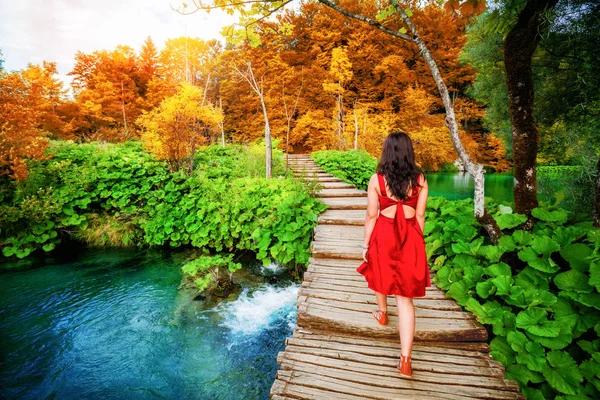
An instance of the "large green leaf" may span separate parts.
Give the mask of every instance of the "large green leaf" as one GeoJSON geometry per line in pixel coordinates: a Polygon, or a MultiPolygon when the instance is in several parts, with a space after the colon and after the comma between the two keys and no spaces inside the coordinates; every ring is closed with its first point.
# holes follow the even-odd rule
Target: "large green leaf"
{"type": "Polygon", "coordinates": [[[478,282],[476,285],[476,291],[478,295],[482,298],[487,298],[491,293],[495,287],[493,284],[490,280],[487,280],[482,282],[478,282]]]}
{"type": "Polygon", "coordinates": [[[570,290],[583,293],[589,293],[592,291],[592,287],[588,283],[588,276],[572,268],[571,270],[559,273],[554,277],[554,281],[558,288],[562,290],[570,290]]]}
{"type": "Polygon", "coordinates": [[[542,373],[552,387],[559,392],[572,395],[576,394],[578,385],[583,381],[583,377],[576,363],[570,355],[566,352],[553,350],[547,354],[548,364],[542,373]]]}
{"type": "Polygon", "coordinates": [[[517,362],[525,365],[531,370],[540,372],[545,369],[546,365],[545,349],[540,344],[536,342],[530,341],[526,342],[524,351],[517,353],[516,358],[517,362]]]}
{"type": "Polygon", "coordinates": [[[477,254],[478,250],[483,242],[484,238],[480,236],[479,238],[470,243],[465,241],[460,241],[451,245],[453,251],[457,254],[465,253],[474,255],[477,254]]]}
{"type": "MultiPolygon", "coordinates": [[[[507,366],[507,379],[513,379],[519,383],[521,387],[526,387],[529,382],[536,383],[543,382],[544,380],[543,376],[538,372],[530,370],[526,365],[518,364],[511,364],[507,366]]],[[[528,400],[536,399],[545,400],[542,394],[539,395],[542,397],[529,397],[528,395],[528,400]]]]}
{"type": "Polygon", "coordinates": [[[554,230],[552,234],[552,238],[563,248],[567,246],[571,243],[576,239],[575,233],[575,229],[571,226],[559,226],[554,230]]]}
{"type": "Polygon", "coordinates": [[[522,230],[515,230],[512,235],[513,238],[518,245],[523,246],[527,245],[533,240],[533,236],[530,232],[522,230]]]}
{"type": "Polygon", "coordinates": [[[525,351],[525,345],[530,341],[521,331],[515,330],[507,334],[507,341],[513,350],[518,353],[525,351]]]}
{"type": "Polygon", "coordinates": [[[503,230],[507,229],[511,229],[520,225],[527,221],[527,216],[520,214],[502,214],[495,217],[496,222],[497,222],[499,227],[503,230]]]}
{"type": "Polygon", "coordinates": [[[572,268],[584,273],[588,271],[590,265],[590,261],[585,259],[590,256],[592,252],[592,248],[585,244],[581,243],[574,243],[576,244],[571,244],[561,249],[560,253],[563,258],[568,261],[572,268]]]}
{"type": "Polygon", "coordinates": [[[490,343],[490,347],[491,349],[490,353],[494,359],[499,361],[505,366],[514,363],[516,354],[507,341],[505,337],[499,336],[495,336],[490,343]]]}
{"type": "Polygon", "coordinates": [[[482,256],[486,258],[488,261],[493,262],[498,262],[505,251],[500,248],[500,246],[486,245],[487,246],[482,246],[478,249],[477,254],[482,256]]]}
{"type": "Polygon", "coordinates": [[[467,284],[463,281],[458,281],[452,283],[449,288],[447,294],[458,302],[459,304],[464,305],[469,298],[472,297],[468,293],[468,288],[467,284]]]}
{"type": "Polygon", "coordinates": [[[559,209],[554,211],[550,211],[546,209],[540,207],[532,209],[532,215],[536,218],[543,221],[548,222],[555,223],[559,225],[564,224],[567,220],[569,215],[568,211],[563,209],[559,209]]]}
{"type": "Polygon", "coordinates": [[[515,250],[517,246],[513,237],[508,235],[504,235],[498,239],[498,246],[500,250],[504,253],[505,252],[511,252],[515,250]]]}
{"type": "Polygon", "coordinates": [[[555,337],[546,337],[535,335],[527,331],[527,336],[532,340],[536,342],[549,349],[558,350],[562,349],[566,347],[572,343],[573,337],[571,334],[560,334],[555,337]]]}
{"type": "Polygon", "coordinates": [[[596,288],[597,291],[600,292],[600,262],[596,261],[590,265],[590,277],[588,283],[596,288]]]}
{"type": "Polygon", "coordinates": [[[559,335],[560,331],[559,325],[554,321],[549,321],[547,318],[547,312],[542,309],[534,307],[520,312],[517,314],[516,325],[521,328],[535,335],[546,337],[556,337],[559,335]]]}
{"type": "Polygon", "coordinates": [[[518,257],[523,261],[527,262],[531,267],[535,269],[543,272],[552,273],[557,272],[559,268],[553,260],[547,257],[541,256],[531,247],[527,247],[518,252],[518,257]]]}
{"type": "Polygon", "coordinates": [[[466,254],[459,254],[450,262],[456,267],[464,270],[466,267],[475,266],[479,264],[479,260],[476,258],[470,255],[466,254]]]}
{"type": "Polygon", "coordinates": [[[509,276],[500,276],[496,277],[491,279],[491,280],[496,287],[497,288],[496,293],[498,295],[508,295],[511,287],[514,282],[513,278],[509,276]]]}
{"type": "Polygon", "coordinates": [[[493,264],[485,268],[485,273],[490,276],[496,277],[497,276],[511,276],[511,268],[505,263],[502,262],[500,263],[493,264]]]}
{"type": "Polygon", "coordinates": [[[554,252],[560,250],[560,246],[553,240],[549,237],[545,236],[536,236],[532,242],[531,241],[531,246],[538,254],[542,255],[547,258],[554,252]]]}

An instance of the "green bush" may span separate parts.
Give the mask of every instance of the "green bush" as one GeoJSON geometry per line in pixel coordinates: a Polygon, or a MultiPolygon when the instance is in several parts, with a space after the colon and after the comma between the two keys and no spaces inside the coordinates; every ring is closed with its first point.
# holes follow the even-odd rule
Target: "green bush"
{"type": "MultiPolygon", "coordinates": [[[[247,147],[237,146],[220,147],[211,146],[196,153],[194,172],[188,176],[181,171],[170,173],[166,164],[143,150],[139,142],[128,142],[120,145],[76,144],[65,142],[53,142],[50,151],[55,155],[49,160],[30,163],[30,177],[21,184],[10,183],[13,188],[0,205],[0,241],[4,257],[24,257],[37,250],[51,251],[69,234],[96,246],[114,245],[163,246],[195,246],[215,252],[253,251],[264,264],[274,261],[290,266],[307,264],[310,254],[309,245],[318,216],[327,206],[311,196],[308,188],[293,179],[276,178],[264,179],[264,152],[259,145],[247,147]]],[[[275,152],[274,173],[284,173],[284,165],[280,152],[275,152]]]]}
{"type": "Polygon", "coordinates": [[[366,190],[371,176],[375,173],[378,162],[378,160],[365,151],[361,150],[340,151],[336,150],[324,150],[311,153],[311,157],[324,171],[342,179],[343,181],[354,185],[359,189],[366,190]]]}
{"type": "Polygon", "coordinates": [[[591,215],[593,209],[596,174],[595,165],[590,167],[578,166],[537,166],[538,178],[538,192],[541,198],[546,200],[557,199],[562,207],[576,213],[591,215]]]}
{"type": "Polygon", "coordinates": [[[428,254],[433,270],[437,271],[433,281],[466,309],[472,311],[490,333],[491,355],[506,367],[507,377],[518,382],[523,393],[530,399],[600,398],[600,231],[593,229],[591,221],[575,223],[570,220],[571,214],[566,210],[547,206],[534,209],[532,214],[537,220],[532,232],[515,229],[525,220],[525,216],[514,214],[508,205],[487,204],[504,233],[497,245],[491,245],[472,215],[472,200],[451,201],[437,197],[429,199],[425,232],[428,254]]]}

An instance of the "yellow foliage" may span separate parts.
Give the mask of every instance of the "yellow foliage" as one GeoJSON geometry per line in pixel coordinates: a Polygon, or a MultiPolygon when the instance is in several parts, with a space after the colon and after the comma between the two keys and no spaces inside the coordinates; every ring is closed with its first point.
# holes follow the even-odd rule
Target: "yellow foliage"
{"type": "Polygon", "coordinates": [[[137,122],[144,130],[142,137],[145,147],[159,158],[167,160],[173,170],[180,168],[188,157],[192,156],[195,149],[204,144],[214,135],[223,119],[221,110],[206,102],[203,91],[199,88],[182,82],[176,94],[163,100],[156,109],[141,116],[137,122]]]}
{"type": "Polygon", "coordinates": [[[300,117],[290,135],[290,145],[296,150],[300,149],[309,151],[320,150],[335,148],[338,140],[331,126],[332,120],[326,116],[322,111],[311,110],[300,117]]]}

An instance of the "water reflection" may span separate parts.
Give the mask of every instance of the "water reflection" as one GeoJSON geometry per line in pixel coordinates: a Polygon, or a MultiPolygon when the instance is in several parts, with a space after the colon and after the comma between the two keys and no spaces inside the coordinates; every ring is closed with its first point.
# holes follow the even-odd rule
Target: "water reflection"
{"type": "MultiPolygon", "coordinates": [[[[442,196],[453,200],[458,199],[473,198],[474,182],[470,174],[463,172],[461,173],[427,173],[430,196],[442,196]]],[[[485,196],[490,197],[498,201],[513,201],[513,177],[509,174],[486,174],[485,179],[485,196]]]]}

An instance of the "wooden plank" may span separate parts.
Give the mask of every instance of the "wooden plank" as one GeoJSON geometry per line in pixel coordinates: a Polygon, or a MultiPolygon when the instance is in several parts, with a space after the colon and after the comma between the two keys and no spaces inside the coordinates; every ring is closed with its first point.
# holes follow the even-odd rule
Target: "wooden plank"
{"type": "MultiPolygon", "coordinates": [[[[304,302],[298,305],[298,325],[306,328],[344,332],[351,332],[355,335],[370,337],[394,338],[398,337],[398,317],[390,314],[388,325],[380,326],[370,313],[335,309],[317,304],[304,302]]],[[[476,320],[444,320],[432,318],[416,318],[415,341],[474,341],[487,339],[487,332],[476,320]]]]}
{"type": "MultiPolygon", "coordinates": [[[[361,303],[357,303],[346,301],[345,302],[341,301],[311,297],[304,297],[306,298],[302,301],[311,304],[318,304],[331,307],[333,309],[344,309],[369,313],[377,309],[378,308],[372,305],[361,303]]],[[[415,307],[415,312],[416,318],[456,319],[474,319],[474,317],[471,313],[459,311],[438,310],[427,308],[415,307]]],[[[398,316],[397,307],[393,304],[388,305],[388,315],[398,316]]]]}
{"type": "Polygon", "coordinates": [[[313,258],[309,258],[309,265],[322,266],[327,266],[337,268],[337,267],[344,268],[351,268],[356,269],[357,266],[355,261],[351,260],[334,259],[320,258],[319,259],[313,258]]]}
{"type": "Polygon", "coordinates": [[[319,224],[347,225],[351,225],[364,227],[365,215],[365,210],[328,210],[320,214],[318,221],[319,224]]]}
{"type": "MultiPolygon", "coordinates": [[[[298,328],[293,332],[293,337],[309,340],[320,341],[329,341],[333,342],[366,345],[373,347],[388,347],[400,350],[400,344],[397,338],[392,340],[383,339],[374,340],[370,338],[364,338],[342,334],[332,334],[328,332],[309,330],[298,328]]],[[[441,341],[431,342],[423,341],[413,345],[413,348],[425,352],[429,352],[449,354],[454,354],[466,356],[476,356],[480,353],[488,353],[491,349],[487,343],[477,342],[439,342],[441,341]]]]}
{"type": "Polygon", "coordinates": [[[354,186],[350,184],[343,182],[330,182],[332,183],[326,182],[328,183],[323,183],[322,185],[324,189],[345,189],[354,188],[354,186]]]}
{"type": "Polygon", "coordinates": [[[345,209],[343,210],[358,209],[363,210],[363,214],[367,207],[367,197],[339,197],[341,198],[333,197],[328,197],[321,200],[327,205],[328,205],[330,210],[338,210],[345,209]]]}
{"type": "Polygon", "coordinates": [[[362,242],[364,238],[364,226],[359,226],[337,225],[332,224],[330,225],[317,225],[314,230],[315,235],[317,238],[320,234],[324,237],[335,237],[344,239],[349,240],[358,240],[362,242]]]}
{"type": "Polygon", "coordinates": [[[362,260],[362,249],[356,246],[348,245],[345,246],[341,244],[335,245],[327,244],[320,242],[313,241],[311,248],[312,256],[315,258],[336,258],[343,259],[362,260]]]}
{"type": "MultiPolygon", "coordinates": [[[[373,291],[365,285],[361,287],[357,286],[348,286],[340,284],[336,284],[322,283],[318,281],[311,282],[302,282],[301,287],[310,290],[314,289],[335,291],[343,293],[347,293],[369,295],[374,295],[373,291]]],[[[420,299],[428,299],[445,300],[446,298],[445,293],[440,291],[426,291],[424,297],[417,297],[420,299]]]]}
{"type": "Polygon", "coordinates": [[[318,197],[367,197],[367,192],[355,189],[321,189],[317,194],[318,197]]]}
{"type": "MultiPolygon", "coordinates": [[[[348,293],[334,292],[326,290],[299,288],[299,295],[318,298],[342,301],[347,301],[357,303],[377,305],[374,294],[364,295],[353,293],[348,293]]],[[[435,300],[419,298],[414,298],[413,303],[417,309],[417,307],[442,310],[462,311],[462,307],[452,300],[435,300]]],[[[387,302],[391,302],[390,297],[387,302]]]]}

